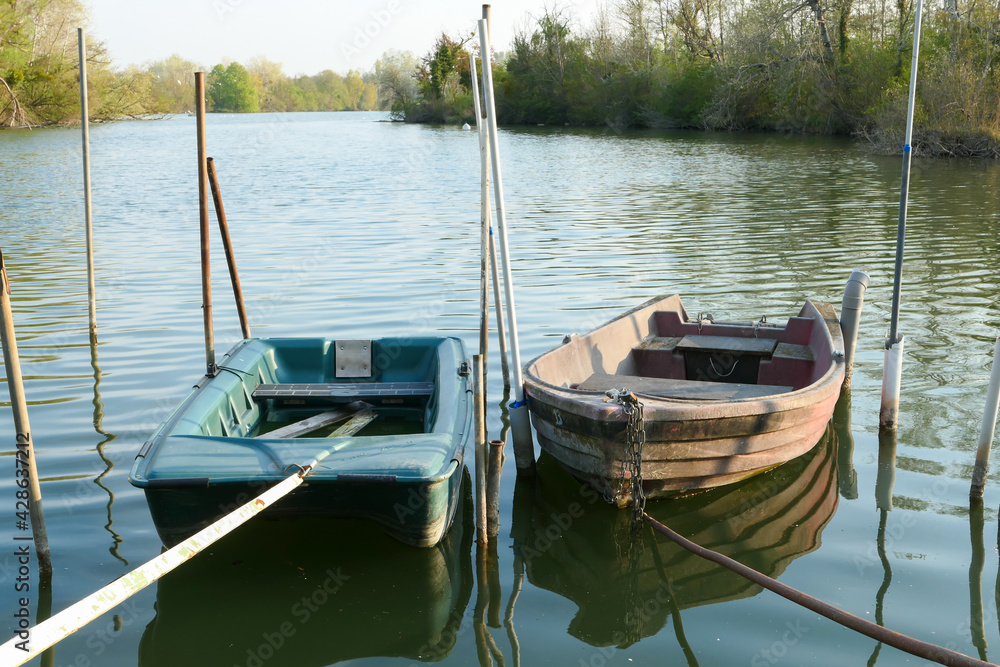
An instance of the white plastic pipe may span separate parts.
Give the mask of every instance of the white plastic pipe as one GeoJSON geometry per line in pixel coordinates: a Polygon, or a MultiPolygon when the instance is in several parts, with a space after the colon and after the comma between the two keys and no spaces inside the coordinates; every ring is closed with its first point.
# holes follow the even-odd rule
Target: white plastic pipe
{"type": "Polygon", "coordinates": [[[509,411],[516,466],[519,472],[528,472],[534,469],[533,441],[530,428],[530,421],[525,400],[517,328],[515,301],[510,262],[500,161],[492,71],[490,64],[491,48],[487,19],[481,19],[479,25],[481,54],[483,59],[484,94],[487,125],[490,142],[500,254],[502,262],[510,338],[510,346],[512,361],[511,376],[515,400],[509,405],[509,411]]]}
{"type": "Polygon", "coordinates": [[[845,377],[843,389],[850,390],[853,371],[853,363],[856,347],[857,336],[864,299],[866,289],[870,281],[868,274],[861,270],[855,269],[849,278],[842,301],[840,322],[845,344],[845,377]]]}
{"type": "Polygon", "coordinates": [[[976,459],[973,472],[970,494],[970,499],[982,499],[989,467],[990,452],[995,432],[995,427],[1000,406],[1000,336],[995,343],[993,362],[980,434],[976,459]]]}
{"type": "Polygon", "coordinates": [[[896,429],[898,421],[898,410],[901,384],[902,360],[905,337],[900,335],[898,341],[886,349],[884,361],[880,416],[880,428],[896,429]]]}

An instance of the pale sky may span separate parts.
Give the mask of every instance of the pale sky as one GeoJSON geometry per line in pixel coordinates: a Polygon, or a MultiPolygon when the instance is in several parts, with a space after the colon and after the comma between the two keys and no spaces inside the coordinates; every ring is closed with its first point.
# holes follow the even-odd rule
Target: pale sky
{"type": "MultiPolygon", "coordinates": [[[[224,59],[244,62],[259,54],[282,64],[285,75],[314,74],[329,68],[344,75],[349,69],[369,70],[381,54],[388,49],[411,50],[418,58],[428,52],[442,30],[453,36],[471,33],[482,14],[482,0],[442,0],[438,2],[411,0],[286,0],[280,3],[262,0],[84,0],[90,11],[89,39],[104,41],[116,66],[138,65],[177,54],[209,69],[224,59]]],[[[492,3],[491,31],[496,52],[508,50],[516,28],[524,26],[529,13],[538,16],[543,12],[544,0],[498,0],[492,3]]],[[[582,25],[589,25],[597,0],[560,0],[558,6],[572,13],[582,25]]]]}

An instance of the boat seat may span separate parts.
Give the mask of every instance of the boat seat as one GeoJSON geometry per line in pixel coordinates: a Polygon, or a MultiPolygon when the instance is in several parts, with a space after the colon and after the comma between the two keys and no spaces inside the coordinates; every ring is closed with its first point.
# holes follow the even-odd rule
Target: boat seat
{"type": "Polygon", "coordinates": [[[638,393],[668,398],[715,401],[760,398],[793,391],[793,387],[787,386],[697,381],[666,378],[659,378],[624,375],[613,375],[596,373],[574,388],[592,391],[602,391],[625,388],[638,393]]]}
{"type": "Polygon", "coordinates": [[[428,397],[434,393],[435,386],[433,382],[343,382],[334,383],[261,384],[253,391],[253,398],[256,402],[271,399],[278,399],[288,402],[349,402],[365,399],[382,399],[383,403],[399,400],[428,397]]]}
{"type": "Polygon", "coordinates": [[[693,335],[685,335],[676,345],[677,349],[685,351],[710,352],[723,352],[741,355],[771,356],[779,342],[774,339],[769,339],[729,336],[693,335]]]}

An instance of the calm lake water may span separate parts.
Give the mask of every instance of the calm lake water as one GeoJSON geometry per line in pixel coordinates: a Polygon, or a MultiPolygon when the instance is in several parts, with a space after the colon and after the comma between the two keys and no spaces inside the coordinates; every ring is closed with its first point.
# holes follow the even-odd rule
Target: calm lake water
{"type": "MultiPolygon", "coordinates": [[[[650,513],[684,533],[834,605],[904,633],[978,656],[999,659],[997,531],[1000,473],[990,476],[983,517],[969,515],[968,488],[996,332],[1000,235],[1000,165],[981,161],[914,161],[900,330],[907,335],[898,441],[878,441],[883,334],[888,328],[900,169],[899,157],[872,157],[847,141],[823,138],[528,128],[504,130],[501,139],[522,352],[525,360],[657,294],[681,293],[689,312],[711,311],[717,319],[786,319],[809,297],[839,304],[851,268],[870,272],[851,395],[823,443],[807,456],[737,486],[649,506],[650,513]]],[[[745,665],[897,665],[923,662],[852,632],[691,556],[649,533],[632,542],[625,519],[543,457],[537,480],[516,482],[510,454],[502,485],[501,528],[495,567],[477,571],[471,524],[471,490],[450,537],[434,550],[404,548],[362,523],[256,521],[57,646],[45,665],[326,665],[345,660],[360,664],[745,665]]],[[[0,244],[7,262],[54,565],[51,608],[60,610],[161,552],[142,493],[127,483],[127,472],[140,446],[204,371],[198,252],[195,118],[184,117],[92,127],[99,344],[89,343],[79,130],[0,132],[0,244]]],[[[453,128],[380,123],[380,114],[210,115],[208,152],[216,159],[254,335],[365,337],[422,333],[458,335],[477,349],[479,172],[476,134],[453,128]]],[[[0,515],[0,629],[14,631],[13,458],[10,443],[0,450],[0,515]]],[[[220,353],[240,337],[220,244],[213,238],[217,340],[220,353]]],[[[501,430],[501,376],[494,344],[489,379],[491,437],[501,430]]],[[[11,411],[2,409],[0,431],[13,443],[11,411]]]]}

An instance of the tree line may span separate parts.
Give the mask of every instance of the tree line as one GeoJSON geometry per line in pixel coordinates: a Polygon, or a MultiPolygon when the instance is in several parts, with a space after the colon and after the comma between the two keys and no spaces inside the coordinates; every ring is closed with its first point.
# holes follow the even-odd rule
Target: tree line
{"type": "MultiPolygon", "coordinates": [[[[81,0],[19,0],[0,2],[0,127],[40,126],[78,121],[80,112],[77,26],[87,25],[87,12],[81,0]]],[[[328,69],[313,76],[285,76],[279,64],[258,56],[245,64],[230,62],[215,65],[207,74],[207,105],[210,111],[230,112],[371,110],[381,108],[373,73],[350,72],[344,77],[328,69]]],[[[177,55],[141,67],[113,68],[103,42],[87,39],[88,105],[93,120],[103,120],[193,111],[193,72],[206,69],[177,55]]]]}
{"type": "MultiPolygon", "coordinates": [[[[699,128],[730,131],[769,131],[855,135],[879,148],[898,151],[902,144],[912,50],[914,0],[609,0],[585,26],[570,11],[556,6],[545,9],[515,36],[511,50],[495,59],[494,72],[499,122],[516,124],[603,125],[615,128],[699,128]]],[[[996,58],[1000,47],[1000,2],[996,0],[941,0],[924,5],[917,97],[914,150],[927,154],[1000,156],[1000,72],[996,58]]],[[[474,39],[442,35],[422,59],[412,63],[413,86],[397,91],[376,78],[397,119],[418,122],[464,122],[473,119],[467,49],[475,50],[474,39]]]]}

